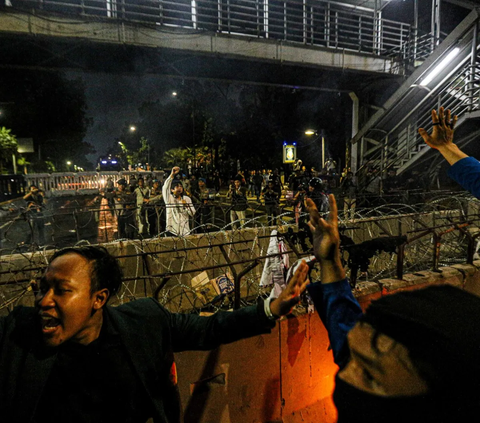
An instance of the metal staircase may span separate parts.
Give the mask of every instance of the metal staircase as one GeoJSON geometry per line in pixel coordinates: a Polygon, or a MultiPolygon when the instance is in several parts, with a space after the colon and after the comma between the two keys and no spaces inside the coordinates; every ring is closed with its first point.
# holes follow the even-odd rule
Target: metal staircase
{"type": "MultiPolygon", "coordinates": [[[[428,131],[432,129],[431,118],[431,110],[442,106],[449,109],[459,117],[457,128],[472,118],[480,117],[480,82],[479,25],[480,9],[472,11],[435,51],[405,82],[355,136],[352,140],[352,144],[357,144],[353,151],[357,151],[356,157],[352,157],[358,167],[357,175],[359,186],[364,187],[369,183],[368,169],[377,168],[383,177],[388,169],[396,169],[399,175],[414,166],[424,163],[427,153],[431,150],[424,143],[418,133],[418,128],[423,127],[428,131]],[[438,74],[428,83],[428,79],[434,73],[438,74]]],[[[467,136],[465,142],[470,142],[472,138],[467,136]]]]}

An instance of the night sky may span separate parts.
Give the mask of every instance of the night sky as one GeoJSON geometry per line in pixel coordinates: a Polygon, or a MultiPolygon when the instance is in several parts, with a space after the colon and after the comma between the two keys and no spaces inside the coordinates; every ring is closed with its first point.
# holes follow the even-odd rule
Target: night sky
{"type": "MultiPolygon", "coordinates": [[[[138,108],[145,102],[172,101],[171,92],[181,86],[181,79],[175,79],[132,72],[119,74],[115,72],[116,64],[112,63],[112,72],[92,72],[70,71],[64,75],[68,78],[82,78],[85,87],[86,115],[92,119],[84,139],[95,147],[96,153],[88,155],[89,160],[93,163],[111,147],[130,124],[142,124],[138,108]]],[[[291,121],[291,129],[286,128],[287,122],[279,131],[287,141],[299,140],[304,143],[298,153],[306,156],[319,153],[308,148],[312,141],[302,139],[302,130],[315,125],[317,129],[324,129],[329,137],[329,149],[334,157],[344,156],[345,142],[348,138],[351,124],[351,103],[346,93],[331,94],[312,92],[303,94],[302,100],[291,113],[299,118],[291,121]]],[[[379,107],[397,87],[402,81],[382,81],[380,75],[377,82],[360,77],[356,90],[360,93],[369,91],[369,96],[360,100],[379,107]]],[[[412,23],[413,17],[413,0],[397,0],[391,2],[384,11],[383,18],[412,23]]],[[[468,10],[442,2],[442,30],[449,32],[467,15],[468,10]]],[[[431,1],[420,0],[420,29],[426,33],[430,28],[430,13],[431,1]]],[[[233,99],[242,87],[239,83],[228,88],[223,83],[219,83],[218,102],[222,101],[222,91],[228,90],[233,99]]],[[[280,104],[275,106],[278,114],[288,116],[289,111],[284,111],[285,105],[280,104]]],[[[332,79],[327,82],[329,87],[334,88],[338,83],[332,79]]],[[[170,148],[175,141],[170,139],[167,144],[170,148]]],[[[144,135],[148,137],[148,128],[144,128],[144,135]]],[[[231,68],[232,76],[237,71],[231,68]]],[[[211,60],[206,56],[205,61],[211,60]]]]}

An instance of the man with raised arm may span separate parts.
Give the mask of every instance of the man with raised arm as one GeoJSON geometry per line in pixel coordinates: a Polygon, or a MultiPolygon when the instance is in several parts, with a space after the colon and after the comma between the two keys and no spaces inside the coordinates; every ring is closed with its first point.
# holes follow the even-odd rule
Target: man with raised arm
{"type": "Polygon", "coordinates": [[[170,313],[153,298],[138,299],[115,307],[107,306],[107,301],[121,289],[122,273],[118,261],[103,248],[88,246],[61,250],[53,255],[37,289],[34,307],[17,307],[8,316],[0,318],[0,415],[3,421],[11,423],[41,422],[142,423],[152,418],[155,423],[180,423],[180,413],[174,353],[189,350],[210,350],[227,343],[253,336],[270,332],[279,317],[288,314],[298,301],[307,283],[308,265],[303,262],[279,297],[231,312],[220,311],[208,317],[191,314],[170,313]]]}
{"type": "Polygon", "coordinates": [[[448,171],[448,175],[477,198],[480,198],[480,164],[478,160],[465,154],[457,145],[453,143],[455,125],[458,119],[457,116],[451,116],[451,111],[441,107],[438,112],[432,109],[433,130],[429,135],[425,129],[419,127],[419,132],[427,145],[434,149],[438,150],[451,166],[448,171]]]}
{"type": "Polygon", "coordinates": [[[184,194],[183,186],[181,181],[173,178],[180,172],[180,167],[176,166],[172,168],[171,173],[165,182],[162,188],[162,192],[166,207],[166,231],[168,235],[185,236],[190,233],[190,228],[189,219],[194,216],[195,210],[190,197],[184,194]]]}
{"type": "Polygon", "coordinates": [[[328,333],[335,361],[340,367],[335,379],[336,383],[333,399],[338,411],[338,423],[358,422],[393,423],[416,422],[446,423],[475,421],[480,413],[480,363],[478,359],[480,348],[480,298],[455,287],[446,285],[388,295],[372,303],[364,315],[351,291],[340,258],[337,207],[334,197],[329,195],[330,212],[327,220],[322,219],[313,202],[307,199],[311,219],[309,224],[314,236],[314,253],[321,266],[321,281],[311,284],[307,288],[328,333]]]}

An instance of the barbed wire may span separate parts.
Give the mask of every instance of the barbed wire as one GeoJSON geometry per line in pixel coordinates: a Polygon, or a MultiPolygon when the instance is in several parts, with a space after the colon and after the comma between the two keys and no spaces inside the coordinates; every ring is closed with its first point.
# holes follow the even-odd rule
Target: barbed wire
{"type": "MultiPolygon", "coordinates": [[[[234,292],[224,293],[216,290],[213,281],[222,276],[238,281],[240,305],[253,304],[258,298],[268,296],[273,286],[261,286],[260,281],[266,260],[279,255],[268,253],[273,229],[277,231],[276,240],[285,242],[290,263],[311,254],[309,235],[301,226],[308,216],[288,204],[281,208],[272,225],[261,204],[250,204],[245,223],[236,230],[228,219],[230,207],[222,204],[212,204],[208,219],[196,225],[191,221],[193,229],[188,237],[169,236],[162,230],[150,237],[146,236],[135,239],[118,239],[118,215],[104,200],[90,207],[78,200],[58,209],[48,208],[42,217],[46,230],[46,244],[39,246],[37,229],[22,205],[10,206],[0,218],[1,241],[0,258],[0,313],[7,313],[18,304],[33,305],[32,282],[40,278],[54,250],[67,246],[101,244],[120,260],[124,273],[123,289],[112,299],[112,304],[119,304],[146,296],[153,297],[173,312],[212,312],[233,307],[235,300],[234,292]],[[191,280],[203,274],[202,284],[196,285],[191,280]],[[248,272],[240,276],[248,267],[248,272]]],[[[356,246],[371,239],[407,237],[404,247],[403,273],[431,269],[434,264],[442,266],[466,261],[468,246],[478,233],[480,203],[472,197],[464,194],[443,193],[419,204],[396,203],[351,209],[339,207],[340,230],[343,236],[356,246]],[[436,264],[434,243],[440,239],[439,258],[436,264]]],[[[359,271],[357,280],[377,281],[381,279],[396,277],[398,269],[397,254],[378,250],[373,254],[365,268],[359,271]]],[[[345,247],[342,251],[348,275],[353,271],[349,266],[349,248],[345,247]]],[[[157,207],[159,223],[163,207],[157,207]]]]}

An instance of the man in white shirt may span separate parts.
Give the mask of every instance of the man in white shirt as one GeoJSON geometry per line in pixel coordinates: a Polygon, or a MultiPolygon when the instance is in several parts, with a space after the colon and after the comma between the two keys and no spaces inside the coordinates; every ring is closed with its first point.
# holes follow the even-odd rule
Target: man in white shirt
{"type": "Polygon", "coordinates": [[[184,236],[188,235],[190,232],[189,218],[195,214],[195,209],[190,198],[184,194],[183,185],[179,180],[174,180],[174,176],[179,173],[180,169],[177,165],[172,169],[171,173],[165,182],[162,188],[162,192],[166,207],[166,231],[168,235],[184,236]]]}
{"type": "Polygon", "coordinates": [[[136,210],[137,224],[139,235],[148,234],[149,230],[148,228],[147,209],[143,206],[149,201],[150,193],[149,188],[145,187],[144,178],[141,176],[138,180],[138,186],[135,188],[134,193],[136,197],[136,210]]]}

